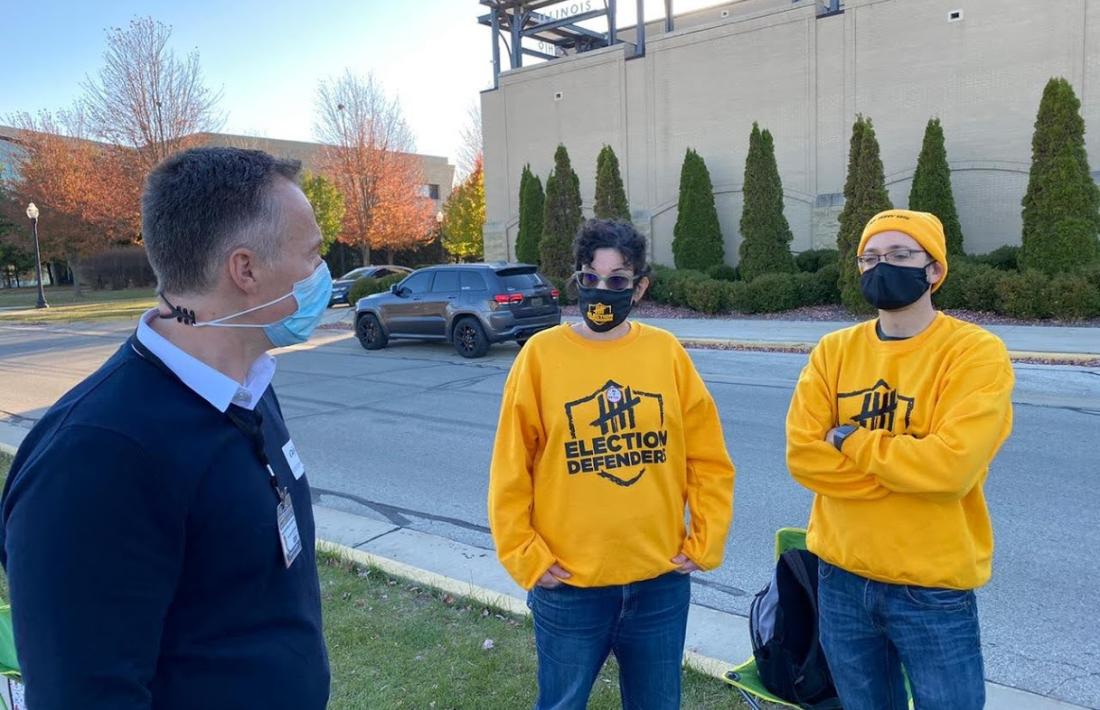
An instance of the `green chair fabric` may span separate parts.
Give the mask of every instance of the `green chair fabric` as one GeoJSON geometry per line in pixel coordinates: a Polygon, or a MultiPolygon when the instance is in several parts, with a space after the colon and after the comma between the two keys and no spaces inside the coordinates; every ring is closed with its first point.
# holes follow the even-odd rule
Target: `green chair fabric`
{"type": "MultiPolygon", "coordinates": [[[[751,657],[725,674],[724,678],[727,683],[737,689],[747,704],[754,710],[761,710],[760,700],[786,707],[799,708],[799,706],[780,699],[771,694],[762,683],[757,672],[755,659],[751,657]]],[[[775,534],[775,555],[776,561],[782,553],[792,549],[806,549],[806,530],[799,528],[781,528],[775,534]]],[[[914,707],[910,691],[910,708],[914,707]]],[[[908,691],[908,681],[906,677],[906,686],[908,691]]]]}

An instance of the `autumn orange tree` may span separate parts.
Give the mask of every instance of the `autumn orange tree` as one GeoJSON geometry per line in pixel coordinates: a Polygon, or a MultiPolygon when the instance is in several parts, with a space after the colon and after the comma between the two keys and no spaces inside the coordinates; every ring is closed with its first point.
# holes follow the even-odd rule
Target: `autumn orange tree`
{"type": "Polygon", "coordinates": [[[359,77],[348,71],[342,77],[322,81],[318,88],[315,133],[325,146],[321,153],[322,172],[334,182],[344,196],[345,212],[340,241],[361,251],[364,264],[370,264],[372,250],[383,250],[391,260],[394,251],[417,248],[431,240],[434,223],[433,203],[421,192],[424,182],[411,133],[397,101],[389,97],[373,76],[359,77]]]}
{"type": "Polygon", "coordinates": [[[22,149],[17,160],[16,177],[9,186],[16,206],[34,202],[40,209],[39,232],[44,257],[64,259],[73,273],[74,288],[80,296],[81,260],[116,244],[132,243],[138,240],[140,227],[139,195],[140,191],[140,171],[133,151],[88,140],[85,119],[78,106],[69,111],[40,112],[36,117],[24,112],[13,115],[22,149]]]}
{"type": "Polygon", "coordinates": [[[18,205],[34,201],[41,209],[40,234],[45,258],[67,260],[79,295],[81,260],[115,245],[140,242],[140,194],[145,174],[161,160],[191,144],[193,134],[216,129],[222,120],[216,106],[221,96],[205,87],[196,52],[179,59],[169,47],[171,27],[148,17],[133,20],[127,27],[108,29],[102,68],[82,84],[83,93],[71,109],[56,112],[16,113],[7,120],[19,130],[16,176],[7,187],[18,205]]]}

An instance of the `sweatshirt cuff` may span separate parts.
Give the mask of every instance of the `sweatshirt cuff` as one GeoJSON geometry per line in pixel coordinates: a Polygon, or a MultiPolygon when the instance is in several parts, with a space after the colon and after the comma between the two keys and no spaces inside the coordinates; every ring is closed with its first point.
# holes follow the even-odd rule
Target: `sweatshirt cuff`
{"type": "Polygon", "coordinates": [[[687,539],[682,547],[681,552],[702,571],[710,571],[718,565],[711,565],[705,564],[706,557],[703,550],[698,549],[698,545],[693,544],[691,538],[687,539]]]}
{"type": "Polygon", "coordinates": [[[557,560],[540,537],[536,533],[536,538],[530,551],[530,560],[527,565],[526,576],[513,575],[520,586],[529,591],[535,586],[541,577],[557,560]]]}
{"type": "Polygon", "coordinates": [[[871,442],[876,433],[862,427],[858,427],[846,437],[842,443],[842,448],[839,450],[847,457],[862,471],[867,472],[865,467],[866,455],[866,448],[871,442]]]}

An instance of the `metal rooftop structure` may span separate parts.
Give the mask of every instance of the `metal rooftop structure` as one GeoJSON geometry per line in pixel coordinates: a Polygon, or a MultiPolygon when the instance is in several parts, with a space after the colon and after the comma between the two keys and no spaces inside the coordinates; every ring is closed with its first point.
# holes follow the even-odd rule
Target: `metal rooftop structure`
{"type": "MultiPolygon", "coordinates": [[[[550,61],[569,53],[580,53],[620,43],[617,34],[617,14],[618,0],[578,0],[570,4],[568,0],[478,0],[490,12],[477,18],[479,23],[491,29],[494,87],[498,89],[502,63],[500,45],[503,40],[508,52],[509,69],[521,69],[525,55],[550,61]],[[580,24],[604,17],[606,29],[603,33],[580,24]],[[524,40],[539,41],[541,49],[524,46],[524,40]],[[543,50],[552,49],[555,54],[543,50]]],[[[643,0],[635,0],[637,21],[633,57],[645,56],[646,26],[643,0]]],[[[818,17],[826,17],[843,12],[842,0],[815,0],[818,17]]],[[[664,0],[664,32],[671,32],[674,28],[673,0],[664,0]]]]}
{"type": "MultiPolygon", "coordinates": [[[[491,28],[494,71],[494,89],[498,86],[501,64],[500,41],[504,42],[508,51],[509,69],[517,69],[523,67],[523,56],[530,56],[549,61],[570,52],[579,53],[619,43],[616,24],[618,0],[600,0],[584,3],[584,7],[595,5],[601,6],[573,14],[558,13],[548,14],[539,11],[556,5],[563,6],[563,0],[479,0],[480,4],[488,8],[489,13],[478,18],[479,23],[491,28]],[[581,23],[605,17],[606,31],[602,32],[585,27],[581,23]],[[524,46],[524,39],[539,41],[544,47],[552,47],[558,52],[554,54],[524,46]]],[[[634,56],[644,55],[644,0],[636,0],[639,32],[634,56]]],[[[673,0],[664,0],[667,31],[671,29],[673,0]]]]}

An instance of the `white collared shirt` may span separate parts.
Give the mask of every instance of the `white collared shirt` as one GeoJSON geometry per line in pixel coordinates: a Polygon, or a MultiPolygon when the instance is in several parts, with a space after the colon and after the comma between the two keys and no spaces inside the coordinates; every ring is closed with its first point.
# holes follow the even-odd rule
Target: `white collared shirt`
{"type": "Polygon", "coordinates": [[[158,315],[158,309],[151,309],[142,315],[137,326],[137,339],[187,386],[221,412],[225,413],[231,403],[250,411],[255,408],[274,377],[277,361],[266,352],[252,364],[243,385],[184,351],[153,330],[150,324],[158,315]]]}

